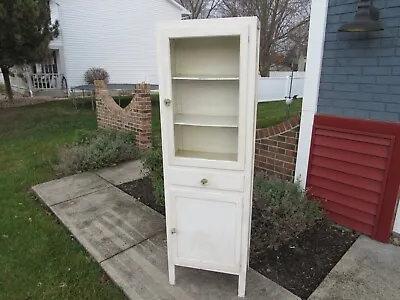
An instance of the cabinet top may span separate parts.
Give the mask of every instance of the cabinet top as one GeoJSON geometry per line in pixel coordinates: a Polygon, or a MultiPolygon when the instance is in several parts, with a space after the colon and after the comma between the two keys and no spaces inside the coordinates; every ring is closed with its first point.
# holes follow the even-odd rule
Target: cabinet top
{"type": "Polygon", "coordinates": [[[171,21],[163,22],[158,24],[158,30],[162,30],[167,29],[191,27],[196,26],[196,27],[201,26],[210,26],[214,27],[217,26],[246,25],[259,26],[259,22],[258,17],[254,16],[249,17],[243,17],[223,18],[201,19],[192,19],[176,21],[171,21]]]}

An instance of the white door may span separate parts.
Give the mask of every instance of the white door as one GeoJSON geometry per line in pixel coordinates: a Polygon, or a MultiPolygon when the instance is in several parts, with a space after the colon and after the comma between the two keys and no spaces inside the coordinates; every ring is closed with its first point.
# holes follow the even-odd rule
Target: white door
{"type": "Polygon", "coordinates": [[[174,264],[178,265],[215,271],[221,271],[234,274],[238,273],[240,266],[240,249],[242,214],[241,216],[243,196],[240,194],[221,192],[200,192],[193,190],[187,189],[170,188],[170,211],[167,213],[171,214],[169,227],[172,245],[174,264]]]}
{"type": "Polygon", "coordinates": [[[246,103],[248,72],[248,25],[214,28],[207,26],[182,30],[168,30],[160,41],[163,52],[160,66],[163,80],[160,84],[160,94],[163,135],[163,140],[169,140],[165,144],[168,149],[168,161],[170,165],[179,165],[240,170],[244,168],[246,109],[246,103]]]}

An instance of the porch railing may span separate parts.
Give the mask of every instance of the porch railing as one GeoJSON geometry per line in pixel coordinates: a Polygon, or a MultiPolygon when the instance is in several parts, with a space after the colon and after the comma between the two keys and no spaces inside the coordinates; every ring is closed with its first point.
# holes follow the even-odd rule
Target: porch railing
{"type": "Polygon", "coordinates": [[[44,73],[42,74],[31,74],[31,80],[32,88],[35,89],[62,89],[63,87],[63,74],[53,73],[44,73]]]}

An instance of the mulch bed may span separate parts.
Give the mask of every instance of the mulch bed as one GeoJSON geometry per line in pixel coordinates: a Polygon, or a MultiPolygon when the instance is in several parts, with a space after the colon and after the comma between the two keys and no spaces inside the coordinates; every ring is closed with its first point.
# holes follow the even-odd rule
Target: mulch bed
{"type": "MultiPolygon", "coordinates": [[[[257,271],[303,299],[307,299],[356,240],[358,235],[346,229],[342,228],[327,221],[321,221],[316,223],[313,227],[299,235],[298,237],[289,241],[276,250],[272,249],[265,249],[264,253],[257,255],[250,255],[250,266],[257,271]]],[[[157,211],[165,215],[165,208],[157,202],[153,194],[153,190],[150,178],[144,178],[142,179],[120,185],[119,188],[133,197],[157,211]]]]}
{"type": "Polygon", "coordinates": [[[265,251],[262,256],[250,256],[250,266],[257,271],[303,299],[307,299],[351,246],[357,238],[357,235],[345,229],[340,228],[328,222],[320,221],[311,228],[301,234],[296,238],[291,240],[276,250],[270,249],[265,251]]]}
{"type": "Polygon", "coordinates": [[[136,199],[160,213],[165,215],[165,209],[164,205],[159,204],[156,200],[153,193],[153,189],[151,180],[147,177],[141,179],[130,182],[118,186],[116,187],[120,189],[126,193],[132,196],[136,199]]]}

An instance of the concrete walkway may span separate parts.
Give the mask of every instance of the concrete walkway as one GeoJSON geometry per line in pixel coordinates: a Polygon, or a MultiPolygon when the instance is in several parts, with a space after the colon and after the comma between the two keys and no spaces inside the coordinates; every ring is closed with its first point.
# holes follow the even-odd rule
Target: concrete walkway
{"type": "Polygon", "coordinates": [[[352,300],[356,299],[365,300],[391,300],[400,299],[400,248],[389,244],[383,244],[372,240],[362,235],[358,239],[310,297],[309,300],[352,300]]]}
{"type": "MultiPolygon", "coordinates": [[[[76,238],[101,265],[108,274],[124,291],[130,299],[139,300],[150,300],[154,299],[177,300],[225,300],[237,299],[237,277],[235,276],[185,268],[177,268],[176,286],[169,286],[168,279],[165,229],[165,217],[113,186],[144,177],[140,162],[131,162],[117,167],[101,170],[94,173],[85,173],[76,175],[34,186],[33,190],[42,201],[48,206],[73,234],[76,238]]],[[[251,269],[247,279],[246,299],[257,300],[294,300],[299,298],[280,286],[251,269]]]]}

